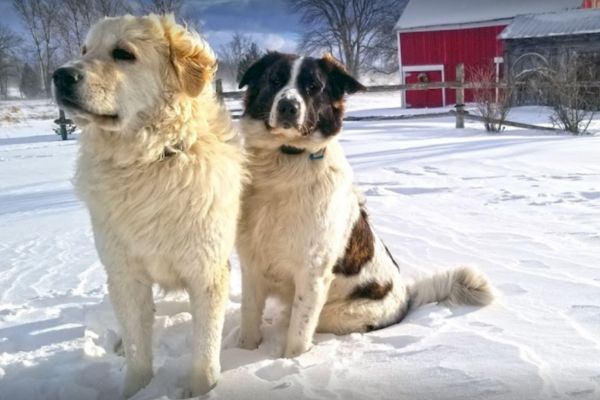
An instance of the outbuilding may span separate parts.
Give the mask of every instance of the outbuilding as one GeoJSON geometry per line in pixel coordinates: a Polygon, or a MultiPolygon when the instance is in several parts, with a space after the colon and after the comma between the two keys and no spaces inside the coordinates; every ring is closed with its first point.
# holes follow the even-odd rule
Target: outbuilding
{"type": "MultiPolygon", "coordinates": [[[[582,0],[410,0],[396,25],[398,48],[399,67],[402,83],[409,83],[443,81],[451,81],[455,79],[456,66],[461,63],[465,64],[466,78],[469,79],[469,71],[480,66],[495,67],[497,80],[501,77],[505,69],[503,56],[504,48],[499,34],[512,22],[517,15],[560,11],[581,8],[582,0]]],[[[403,106],[412,108],[439,107],[455,103],[455,92],[450,89],[433,89],[421,91],[410,90],[403,93],[403,106]]],[[[465,101],[472,101],[472,94],[467,90],[465,94],[465,101]]],[[[583,0],[589,2],[597,0],[583,0]]]]}
{"type": "Polygon", "coordinates": [[[567,81],[572,80],[595,81],[600,80],[600,8],[571,10],[555,13],[534,14],[517,16],[500,35],[505,47],[505,57],[508,73],[509,81],[521,83],[514,99],[517,104],[544,104],[549,94],[544,92],[549,88],[550,81],[567,81]]]}

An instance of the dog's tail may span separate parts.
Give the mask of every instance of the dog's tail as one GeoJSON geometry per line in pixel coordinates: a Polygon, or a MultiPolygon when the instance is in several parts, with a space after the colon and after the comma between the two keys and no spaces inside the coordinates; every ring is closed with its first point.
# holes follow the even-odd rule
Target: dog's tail
{"type": "Polygon", "coordinates": [[[467,305],[486,305],[492,302],[494,296],[492,287],[486,276],[477,270],[467,267],[458,267],[458,268],[442,271],[416,281],[408,288],[410,295],[410,308],[413,309],[425,304],[435,302],[442,302],[450,306],[462,304],[467,305]]]}

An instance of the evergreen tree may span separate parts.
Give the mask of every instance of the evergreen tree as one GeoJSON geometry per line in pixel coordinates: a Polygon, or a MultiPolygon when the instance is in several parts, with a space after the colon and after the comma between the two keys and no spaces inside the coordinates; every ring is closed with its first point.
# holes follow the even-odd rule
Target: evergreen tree
{"type": "Polygon", "coordinates": [[[25,64],[21,75],[20,88],[21,92],[28,98],[32,98],[38,96],[41,92],[41,85],[39,73],[34,70],[29,64],[25,64]]]}
{"type": "Polygon", "coordinates": [[[238,64],[236,81],[239,83],[247,69],[255,62],[262,57],[263,53],[256,43],[252,42],[248,47],[245,53],[241,59],[238,64]]]}

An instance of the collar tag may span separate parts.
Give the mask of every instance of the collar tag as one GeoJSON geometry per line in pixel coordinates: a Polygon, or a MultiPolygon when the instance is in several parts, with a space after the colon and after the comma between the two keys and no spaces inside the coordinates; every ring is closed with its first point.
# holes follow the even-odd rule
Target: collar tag
{"type": "Polygon", "coordinates": [[[315,153],[311,153],[309,157],[312,160],[320,160],[324,158],[326,148],[324,148],[315,153]]]}

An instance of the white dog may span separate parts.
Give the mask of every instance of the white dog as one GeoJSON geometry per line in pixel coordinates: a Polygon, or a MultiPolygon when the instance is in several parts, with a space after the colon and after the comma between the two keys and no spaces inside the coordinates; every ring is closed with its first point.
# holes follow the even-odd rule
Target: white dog
{"type": "Polygon", "coordinates": [[[56,70],[53,76],[55,98],[82,129],[81,148],[75,181],[77,190],[89,209],[98,253],[108,275],[108,290],[121,327],[127,362],[124,394],[127,398],[149,383],[153,375],[152,362],[153,282],[166,289],[185,289],[190,298],[193,323],[191,391],[195,395],[207,392],[216,384],[220,370],[219,356],[229,277],[228,258],[234,244],[241,188],[244,180],[242,149],[227,112],[215,98],[210,84],[216,69],[216,57],[205,41],[176,23],[172,16],[106,18],[92,27],[79,58],[56,70]]]}
{"type": "Polygon", "coordinates": [[[435,274],[410,285],[405,284],[390,253],[371,228],[363,201],[354,188],[352,171],[337,140],[342,124],[345,94],[364,89],[362,85],[346,73],[345,69],[330,56],[318,59],[278,53],[269,53],[250,67],[239,86],[248,86],[241,129],[245,137],[252,182],[243,196],[238,246],[243,276],[242,320],[239,345],[249,349],[256,348],[261,339],[260,324],[266,298],[273,294],[290,307],[291,313],[285,356],[294,357],[310,349],[315,330],[340,334],[363,332],[388,326],[402,320],[409,308],[436,301],[482,305],[492,301],[491,287],[483,275],[466,267],[435,274]]]}

